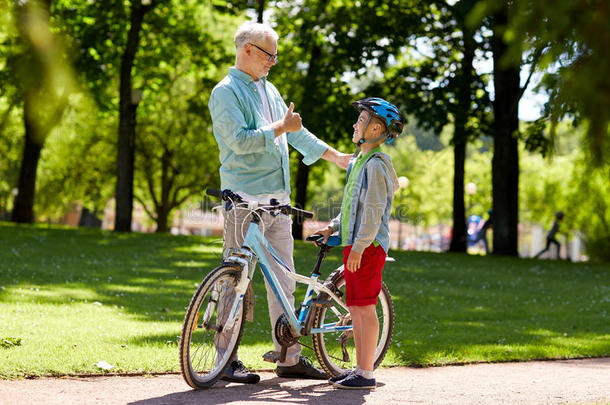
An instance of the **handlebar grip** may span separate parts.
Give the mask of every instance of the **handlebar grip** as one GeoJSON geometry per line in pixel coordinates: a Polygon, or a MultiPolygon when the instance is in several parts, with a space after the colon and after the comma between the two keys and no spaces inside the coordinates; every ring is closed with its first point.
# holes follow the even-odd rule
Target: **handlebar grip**
{"type": "Polygon", "coordinates": [[[206,189],[206,194],[212,196],[219,197],[217,198],[221,198],[223,197],[223,193],[221,190],[211,189],[206,189]]]}
{"type": "Polygon", "coordinates": [[[225,201],[229,201],[232,200],[238,202],[243,202],[242,198],[228,189],[222,190],[210,189],[206,189],[206,194],[208,195],[217,197],[225,201]]]}

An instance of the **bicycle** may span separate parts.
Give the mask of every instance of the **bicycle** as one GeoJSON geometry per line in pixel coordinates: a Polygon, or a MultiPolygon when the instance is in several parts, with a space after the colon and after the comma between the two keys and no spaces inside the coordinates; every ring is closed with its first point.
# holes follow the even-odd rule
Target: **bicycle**
{"type": "MultiPolygon", "coordinates": [[[[269,244],[261,228],[261,213],[293,215],[310,219],[314,214],[273,200],[267,205],[245,201],[229,190],[223,191],[208,189],[206,194],[222,198],[233,209],[247,209],[252,214],[242,247],[228,251],[221,264],[205,277],[192,298],[186,312],[179,344],[181,371],[186,383],[195,389],[209,388],[223,375],[238,347],[243,333],[245,320],[253,321],[254,296],[251,282],[257,263],[281,304],[284,312],[275,324],[274,333],[282,348],[280,352],[271,351],[264,354],[263,358],[270,362],[284,362],[287,348],[298,342],[314,351],[318,362],[329,375],[336,376],[355,366],[356,359],[350,314],[344,301],[345,281],[343,275],[343,265],[333,271],[323,282],[319,282],[321,265],[328,251],[340,242],[338,237],[332,236],[323,244],[321,235],[311,235],[306,240],[314,242],[319,248],[317,260],[309,277],[291,271],[269,244]],[[293,309],[281,288],[274,273],[270,269],[265,253],[266,250],[296,282],[307,285],[305,296],[297,310],[293,309]],[[311,335],[313,348],[301,342],[299,338],[311,335]]],[[[384,359],[392,338],[394,319],[393,303],[387,286],[383,283],[377,306],[380,335],[375,358],[375,368],[384,359]]]]}

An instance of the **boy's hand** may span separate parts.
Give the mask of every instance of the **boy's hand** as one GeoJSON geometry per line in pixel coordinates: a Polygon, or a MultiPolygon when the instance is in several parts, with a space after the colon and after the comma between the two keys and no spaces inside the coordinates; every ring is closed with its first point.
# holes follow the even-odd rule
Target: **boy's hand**
{"type": "Polygon", "coordinates": [[[323,228],[315,231],[314,234],[319,234],[324,236],[323,243],[326,243],[328,239],[332,234],[334,232],[332,228],[329,226],[325,227],[327,228],[323,228]]]}
{"type": "Polygon", "coordinates": [[[351,250],[346,264],[347,269],[351,272],[356,272],[360,267],[361,262],[362,254],[357,252],[353,250],[351,250]]]}

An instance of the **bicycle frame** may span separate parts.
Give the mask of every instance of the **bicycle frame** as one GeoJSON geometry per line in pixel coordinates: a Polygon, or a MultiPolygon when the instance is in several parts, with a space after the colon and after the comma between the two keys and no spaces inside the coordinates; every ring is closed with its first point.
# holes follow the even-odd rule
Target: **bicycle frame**
{"type": "MultiPolygon", "coordinates": [[[[304,276],[292,271],[270,245],[268,241],[260,230],[257,223],[251,222],[244,239],[244,247],[250,248],[258,258],[258,263],[265,277],[279,301],[286,316],[296,335],[310,334],[343,331],[352,329],[352,325],[337,325],[336,323],[326,324],[319,328],[313,328],[309,331],[305,330],[304,324],[312,310],[313,295],[321,292],[325,293],[347,312],[348,308],[343,303],[329,288],[318,282],[319,275],[313,273],[311,277],[304,276]],[[308,286],[298,317],[293,311],[286,295],[279,285],[277,278],[270,268],[270,264],[264,252],[269,252],[271,256],[292,279],[308,286]]],[[[231,313],[233,319],[243,299],[245,288],[241,289],[239,287],[243,284],[247,285],[252,276],[255,264],[249,267],[244,267],[242,278],[238,286],[239,298],[235,303],[231,313]]]]}

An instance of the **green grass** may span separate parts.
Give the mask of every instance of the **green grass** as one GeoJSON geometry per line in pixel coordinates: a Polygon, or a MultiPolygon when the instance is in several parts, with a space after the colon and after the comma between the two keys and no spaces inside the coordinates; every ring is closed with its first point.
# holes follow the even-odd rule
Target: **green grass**
{"type": "MultiPolygon", "coordinates": [[[[94,364],[104,360],[114,366],[109,372],[144,373],[179,371],[177,344],[185,309],[196,286],[210,269],[218,264],[221,252],[221,240],[179,236],[136,234],[123,235],[92,230],[0,223],[0,341],[13,342],[0,345],[0,379],[34,375],[55,375],[105,372],[94,364]]],[[[396,315],[394,339],[384,365],[413,365],[424,366],[475,362],[610,356],[610,270],[609,265],[426,253],[390,252],[398,261],[386,265],[383,277],[393,296],[396,315]]],[[[255,321],[247,324],[239,356],[252,368],[267,369],[273,366],[262,361],[261,355],[272,348],[264,287],[261,275],[255,277],[256,310],[255,321]]],[[[309,273],[316,252],[313,246],[298,242],[294,258],[301,273],[309,273]]],[[[339,264],[339,250],[335,249],[325,263],[323,275],[339,264]]]]}

